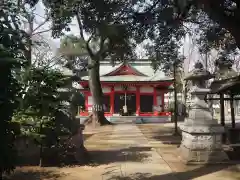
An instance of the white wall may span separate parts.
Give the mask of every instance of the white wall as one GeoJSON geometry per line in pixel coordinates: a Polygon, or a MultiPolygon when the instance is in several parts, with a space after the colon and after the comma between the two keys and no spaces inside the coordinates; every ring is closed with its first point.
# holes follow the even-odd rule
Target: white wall
{"type": "Polygon", "coordinates": [[[142,86],[144,87],[140,87],[140,93],[151,93],[155,90],[154,89],[153,87],[146,86],[142,86]]]}
{"type": "Polygon", "coordinates": [[[111,88],[109,87],[102,87],[102,91],[103,93],[107,93],[111,92],[111,88]]]}
{"type": "Polygon", "coordinates": [[[114,86],[114,90],[117,91],[122,91],[123,90],[121,86],[114,86]]]}
{"type": "Polygon", "coordinates": [[[158,107],[160,105],[162,105],[162,99],[161,95],[158,95],[157,98],[157,103],[158,107]]]}
{"type": "Polygon", "coordinates": [[[93,105],[93,101],[92,96],[88,96],[88,105],[93,105]]]}
{"type": "Polygon", "coordinates": [[[136,87],[132,86],[130,86],[129,88],[128,86],[128,91],[136,91],[136,87]]]}
{"type": "MultiPolygon", "coordinates": [[[[117,91],[123,91],[124,90],[122,86],[114,86],[114,90],[117,91]]],[[[133,86],[128,86],[127,91],[136,91],[137,88],[133,86]]]]}

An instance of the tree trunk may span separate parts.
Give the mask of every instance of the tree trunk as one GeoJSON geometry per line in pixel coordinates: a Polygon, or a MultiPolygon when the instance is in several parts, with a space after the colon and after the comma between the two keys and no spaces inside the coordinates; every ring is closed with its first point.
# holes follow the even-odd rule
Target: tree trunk
{"type": "Polygon", "coordinates": [[[178,104],[177,93],[177,89],[176,74],[176,63],[174,62],[173,68],[174,68],[173,72],[174,76],[174,134],[177,135],[178,135],[178,104]]]}
{"type": "Polygon", "coordinates": [[[105,117],[104,115],[103,100],[103,94],[100,81],[99,68],[100,67],[99,60],[96,60],[90,59],[88,63],[94,66],[89,70],[89,85],[92,96],[93,101],[93,105],[92,109],[93,113],[93,121],[99,123],[100,125],[104,125],[111,124],[105,117]]]}
{"type": "Polygon", "coordinates": [[[3,180],[3,172],[1,166],[0,169],[0,180],[3,180]]]}
{"type": "Polygon", "coordinates": [[[183,84],[183,103],[184,107],[183,114],[184,112],[184,117],[186,117],[187,111],[187,81],[184,81],[183,84]]]}
{"type": "MultiPolygon", "coordinates": [[[[42,141],[41,139],[40,145],[39,158],[39,167],[42,167],[43,165],[43,146],[42,141]]],[[[42,132],[42,127],[43,123],[41,119],[40,126],[40,135],[42,132]]]]}

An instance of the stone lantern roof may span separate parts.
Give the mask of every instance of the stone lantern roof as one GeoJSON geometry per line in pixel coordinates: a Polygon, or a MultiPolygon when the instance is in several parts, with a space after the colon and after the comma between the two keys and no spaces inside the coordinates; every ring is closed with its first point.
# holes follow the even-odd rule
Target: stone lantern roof
{"type": "Polygon", "coordinates": [[[212,91],[210,92],[213,93],[218,93],[235,94],[240,94],[239,90],[240,88],[240,75],[237,75],[237,76],[222,80],[216,81],[213,82],[211,86],[212,91]]]}
{"type": "Polygon", "coordinates": [[[204,69],[202,64],[201,62],[197,62],[194,67],[194,69],[190,72],[188,76],[185,77],[185,80],[206,80],[210,79],[214,77],[210,72],[204,69]]]}

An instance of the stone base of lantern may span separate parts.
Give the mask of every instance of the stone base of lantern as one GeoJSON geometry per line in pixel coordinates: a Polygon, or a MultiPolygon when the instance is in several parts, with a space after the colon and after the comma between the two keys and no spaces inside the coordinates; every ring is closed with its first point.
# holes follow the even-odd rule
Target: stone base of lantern
{"type": "Polygon", "coordinates": [[[187,164],[214,164],[228,161],[228,157],[224,151],[223,152],[222,147],[221,136],[224,131],[223,127],[219,125],[205,126],[194,126],[184,125],[181,127],[182,133],[182,140],[180,148],[179,147],[181,159],[187,164]]]}

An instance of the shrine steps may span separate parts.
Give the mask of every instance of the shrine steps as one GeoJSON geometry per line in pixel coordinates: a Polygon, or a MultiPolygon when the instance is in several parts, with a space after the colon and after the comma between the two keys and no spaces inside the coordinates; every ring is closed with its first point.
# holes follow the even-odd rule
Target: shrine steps
{"type": "MultiPolygon", "coordinates": [[[[170,116],[157,116],[159,117],[153,116],[113,116],[109,117],[110,116],[106,117],[108,121],[109,121],[115,124],[129,124],[127,123],[140,124],[157,123],[164,123],[171,122],[171,120],[170,116]]],[[[88,116],[76,116],[77,119],[81,121],[80,122],[82,125],[88,118],[88,116]]]]}
{"type": "Polygon", "coordinates": [[[164,123],[172,121],[170,120],[172,119],[168,116],[157,116],[159,117],[153,116],[117,116],[119,117],[114,116],[112,117],[107,117],[108,120],[113,123],[117,124],[126,123],[124,124],[129,123],[140,124],[157,123],[164,123]]]}
{"type": "Polygon", "coordinates": [[[129,124],[136,123],[137,117],[135,116],[114,116],[112,117],[108,117],[107,119],[111,122],[115,124],[126,124],[131,123],[129,124]]]}

